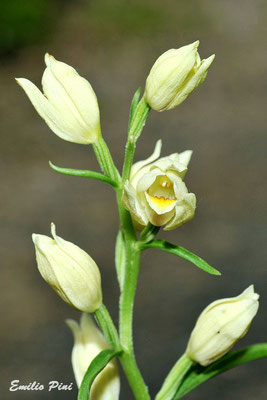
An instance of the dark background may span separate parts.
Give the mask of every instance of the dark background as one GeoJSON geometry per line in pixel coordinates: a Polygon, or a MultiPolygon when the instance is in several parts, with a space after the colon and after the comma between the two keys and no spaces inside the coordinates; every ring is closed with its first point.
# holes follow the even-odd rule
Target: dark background
{"type": "MultiPolygon", "coordinates": [[[[113,253],[118,220],[113,191],[110,187],[95,181],[58,175],[49,168],[48,159],[59,166],[99,170],[91,147],[63,142],[53,134],[37,114],[23,92],[15,82],[14,77],[26,77],[39,85],[44,68],[43,55],[46,51],[73,66],[90,81],[98,97],[101,113],[102,132],[118,165],[122,166],[129,106],[134,91],[140,86],[144,87],[145,79],[155,59],[168,48],[176,48],[200,39],[199,53],[203,59],[216,52],[216,58],[203,85],[180,106],[172,111],[161,113],[151,112],[136,152],[136,161],[151,154],[157,139],[163,138],[163,155],[190,149],[195,150],[186,179],[187,187],[197,195],[198,205],[195,220],[171,232],[161,232],[159,236],[185,247],[201,256],[222,272],[222,277],[210,276],[186,262],[171,255],[150,250],[143,254],[135,308],[134,329],[137,360],[153,396],[157,392],[165,376],[184,349],[196,319],[204,307],[215,299],[237,295],[253,282],[260,296],[260,309],[247,335],[235,348],[266,340],[266,197],[267,193],[265,112],[266,69],[266,4],[260,0],[211,0],[181,1],[161,0],[133,1],[113,0],[81,1],[15,0],[1,2],[0,46],[1,174],[1,330],[1,387],[3,399],[67,400],[76,398],[76,392],[8,392],[11,380],[19,378],[21,385],[34,381],[44,384],[53,379],[69,384],[73,379],[70,358],[73,343],[71,333],[63,321],[67,318],[79,319],[79,314],[63,303],[42,279],[37,269],[31,237],[32,232],[49,235],[50,221],[56,222],[58,235],[86,250],[96,261],[101,271],[105,303],[117,322],[118,289],[114,270],[113,253]]],[[[266,360],[260,360],[224,374],[187,395],[188,399],[260,400],[266,397],[266,360]]],[[[126,381],[122,379],[121,399],[133,399],[126,381]]]]}

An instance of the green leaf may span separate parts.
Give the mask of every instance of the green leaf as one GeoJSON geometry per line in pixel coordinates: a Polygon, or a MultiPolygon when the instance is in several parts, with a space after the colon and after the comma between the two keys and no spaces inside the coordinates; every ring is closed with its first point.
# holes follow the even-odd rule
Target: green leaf
{"type": "Polygon", "coordinates": [[[138,104],[141,92],[141,88],[139,88],[135,93],[132,100],[130,109],[129,118],[128,128],[128,132],[130,131],[131,123],[135,112],[138,104]]]}
{"type": "Polygon", "coordinates": [[[210,274],[215,275],[222,275],[219,271],[212,267],[205,261],[203,259],[180,246],[177,246],[166,241],[162,240],[155,240],[151,242],[146,244],[141,244],[141,249],[154,248],[159,249],[165,251],[183,258],[197,266],[197,267],[210,274]]]}
{"type": "Polygon", "coordinates": [[[115,351],[111,349],[106,349],[108,350],[104,350],[97,355],[91,363],[88,368],[85,374],[79,390],[78,396],[78,400],[89,400],[90,390],[93,383],[98,374],[103,370],[110,360],[119,355],[120,353],[119,351],[115,351]]]}
{"type": "Polygon", "coordinates": [[[104,334],[105,337],[109,344],[112,348],[117,351],[121,351],[121,346],[120,341],[117,330],[109,313],[107,309],[103,303],[102,303],[100,307],[94,312],[94,315],[96,319],[99,326],[104,334]]]}
{"type": "Polygon", "coordinates": [[[262,358],[267,357],[267,343],[258,344],[252,345],[246,348],[233,353],[229,353],[214,363],[207,367],[203,367],[198,364],[194,365],[189,371],[172,400],[178,400],[198,386],[206,381],[211,378],[233,368],[248,362],[262,358]]]}
{"type": "Polygon", "coordinates": [[[107,183],[116,188],[117,187],[117,183],[110,178],[100,173],[94,171],[86,170],[81,170],[65,168],[62,168],[55,165],[50,161],[49,160],[49,164],[52,169],[57,172],[66,175],[77,176],[82,177],[95,179],[106,182],[107,183]]]}
{"type": "Polygon", "coordinates": [[[125,157],[124,161],[122,179],[122,187],[127,179],[129,178],[134,156],[136,145],[137,140],[142,132],[148,116],[149,110],[150,112],[150,107],[143,98],[138,102],[140,94],[137,90],[135,95],[131,106],[130,115],[130,120],[128,128],[128,137],[126,145],[125,153],[125,157]]]}
{"type": "Polygon", "coordinates": [[[136,144],[137,140],[141,134],[144,127],[150,110],[150,106],[148,105],[143,97],[139,102],[136,107],[135,112],[131,121],[130,129],[129,133],[133,138],[136,144]]]}
{"type": "Polygon", "coordinates": [[[123,234],[121,230],[119,230],[116,241],[115,254],[115,263],[117,275],[118,280],[121,292],[123,289],[124,280],[125,276],[126,258],[126,251],[125,242],[123,234]]]}

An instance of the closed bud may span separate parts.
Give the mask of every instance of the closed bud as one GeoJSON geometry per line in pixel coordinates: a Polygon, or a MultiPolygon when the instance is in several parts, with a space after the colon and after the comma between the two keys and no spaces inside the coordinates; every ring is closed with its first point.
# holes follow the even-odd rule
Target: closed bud
{"type": "Polygon", "coordinates": [[[213,55],[206,59],[201,60],[197,50],[199,44],[199,40],[189,45],[176,49],[171,49],[162,54],[156,61],[151,70],[146,81],[145,94],[145,99],[152,109],[159,111],[169,110],[181,104],[188,96],[192,92],[203,82],[207,74],[209,67],[214,59],[215,55],[213,55]]]}
{"type": "MultiPolygon", "coordinates": [[[[73,320],[67,320],[66,322],[73,332],[74,338],[74,346],[72,352],[72,365],[78,388],[79,387],[90,364],[97,355],[102,351],[108,348],[106,340],[91,318],[88,314],[82,314],[80,324],[73,320]]],[[[120,381],[118,369],[116,361],[112,359],[96,378],[91,388],[90,395],[90,400],[119,400],[120,385],[120,381]]]]}
{"type": "Polygon", "coordinates": [[[251,285],[242,293],[236,297],[223,299],[212,302],[200,315],[190,337],[187,348],[186,353],[190,358],[204,366],[208,365],[220,358],[230,350],[238,340],[242,338],[246,333],[251,323],[257,312],[259,305],[258,299],[259,295],[255,293],[253,285],[251,285]]]}
{"type": "Polygon", "coordinates": [[[43,75],[42,83],[44,94],[29,80],[22,78],[16,80],[24,90],[38,113],[42,117],[53,132],[61,138],[74,143],[87,144],[94,143],[101,134],[99,110],[96,96],[89,82],[78,74],[74,68],[62,62],[56,60],[53,56],[46,54],[45,57],[46,68],[43,75]]]}
{"type": "Polygon", "coordinates": [[[96,311],[102,303],[102,299],[101,278],[99,270],[93,259],[84,251],[74,244],[63,239],[56,235],[55,229],[55,225],[51,223],[51,231],[53,239],[44,235],[34,234],[32,236],[35,247],[37,264],[40,273],[44,279],[57,293],[64,301],[79,311],[90,312],[96,311]]]}
{"type": "Polygon", "coordinates": [[[156,226],[165,226],[164,230],[172,230],[192,219],[194,215],[196,206],[196,196],[192,193],[188,193],[187,187],[183,181],[192,152],[188,151],[179,154],[175,153],[165,157],[159,158],[161,149],[161,141],[158,141],[153,154],[146,160],[137,162],[133,165],[131,170],[130,179],[126,181],[123,192],[122,201],[125,207],[130,213],[137,229],[140,230],[150,222],[152,224],[156,226]]]}

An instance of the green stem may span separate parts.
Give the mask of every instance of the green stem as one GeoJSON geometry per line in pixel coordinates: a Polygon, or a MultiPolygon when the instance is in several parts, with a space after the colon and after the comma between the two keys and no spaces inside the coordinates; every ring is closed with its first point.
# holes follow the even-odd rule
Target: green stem
{"type": "Polygon", "coordinates": [[[126,273],[123,290],[121,295],[120,304],[120,326],[119,328],[121,341],[123,348],[129,351],[133,351],[132,328],[133,312],[134,300],[136,289],[139,270],[140,256],[140,252],[137,248],[136,241],[128,240],[128,242],[126,238],[126,260],[127,266],[126,273]]]}
{"type": "Polygon", "coordinates": [[[114,348],[114,350],[120,350],[121,348],[120,340],[118,335],[117,330],[107,309],[103,303],[98,310],[96,310],[94,314],[98,324],[103,332],[110,346],[114,348]]]}
{"type": "Polygon", "coordinates": [[[122,353],[119,357],[122,367],[130,385],[133,392],[137,400],[150,400],[150,398],[147,387],[145,384],[141,374],[139,370],[134,357],[131,353],[123,351],[122,353]]]}
{"type": "Polygon", "coordinates": [[[137,366],[134,354],[132,331],[133,312],[134,300],[138,277],[140,258],[140,251],[137,245],[137,239],[136,235],[129,212],[122,205],[121,200],[122,190],[117,190],[117,199],[120,218],[121,229],[125,239],[126,252],[125,265],[121,267],[125,269],[125,277],[120,299],[119,328],[121,347],[122,345],[123,352],[120,358],[121,363],[133,392],[137,400],[149,400],[150,398],[147,387],[137,366]]]}
{"type": "MultiPolygon", "coordinates": [[[[126,256],[122,266],[125,277],[120,299],[120,311],[119,318],[120,342],[123,351],[120,357],[121,363],[133,392],[137,400],[150,400],[147,388],[137,366],[134,355],[132,335],[133,306],[139,271],[140,255],[141,249],[139,248],[136,235],[129,212],[123,206],[121,201],[124,181],[129,178],[133,160],[136,142],[141,133],[149,112],[150,108],[143,98],[142,98],[138,104],[132,108],[134,111],[131,117],[130,127],[126,149],[126,153],[123,171],[123,180],[120,175],[114,164],[108,148],[102,136],[92,145],[99,163],[104,173],[117,184],[117,201],[119,210],[120,222],[120,228],[125,239],[125,244],[126,256]]],[[[110,331],[111,322],[106,323],[108,317],[104,312],[102,307],[96,312],[96,316],[104,332],[111,343],[116,343],[113,330],[110,331]]]]}
{"type": "Polygon", "coordinates": [[[183,379],[185,375],[193,364],[193,361],[185,354],[183,354],[176,363],[167,376],[162,386],[162,387],[156,397],[155,400],[172,400],[183,379]]]}
{"type": "Polygon", "coordinates": [[[133,312],[134,300],[138,278],[140,258],[140,251],[137,249],[136,242],[126,237],[126,259],[127,267],[125,273],[125,277],[122,294],[120,300],[120,322],[119,326],[120,338],[123,351],[121,359],[122,365],[131,387],[135,395],[137,400],[149,400],[150,398],[147,388],[140,373],[135,360],[133,344],[132,330],[133,312]]]}
{"type": "Polygon", "coordinates": [[[120,183],[120,175],[114,163],[108,147],[102,136],[100,136],[98,140],[94,143],[93,144],[93,148],[96,155],[98,161],[103,172],[114,181],[118,183],[119,181],[120,183]]]}

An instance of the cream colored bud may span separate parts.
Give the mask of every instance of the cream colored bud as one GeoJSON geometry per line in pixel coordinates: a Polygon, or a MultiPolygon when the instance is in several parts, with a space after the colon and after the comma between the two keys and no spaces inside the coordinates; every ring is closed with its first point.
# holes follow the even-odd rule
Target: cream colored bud
{"type": "Polygon", "coordinates": [[[145,99],[152,109],[159,111],[169,110],[181,104],[188,96],[192,92],[203,82],[207,74],[209,67],[214,59],[215,55],[210,56],[208,59],[201,61],[200,57],[197,51],[199,40],[189,45],[176,49],[171,49],[162,54],[156,61],[149,74],[146,82],[145,95],[145,99]]]}
{"type": "Polygon", "coordinates": [[[179,154],[175,153],[169,156],[158,159],[161,149],[161,141],[158,141],[153,154],[146,160],[135,163],[131,170],[130,178],[125,184],[123,192],[122,200],[125,207],[130,212],[137,229],[141,230],[149,222],[156,226],[161,226],[165,225],[165,230],[172,230],[193,218],[196,206],[196,198],[193,193],[189,193],[183,181],[192,152],[188,151],[179,154]]]}
{"type": "Polygon", "coordinates": [[[74,68],[62,62],[56,60],[53,56],[46,54],[45,57],[46,68],[43,75],[42,83],[44,94],[29,80],[22,78],[16,80],[24,90],[38,113],[42,117],[53,132],[61,138],[74,143],[87,144],[94,143],[101,134],[100,127],[100,120],[98,104],[96,96],[89,82],[78,74],[74,68]]]}
{"type": "MultiPolygon", "coordinates": [[[[80,387],[84,375],[93,359],[102,351],[108,348],[108,346],[104,337],[91,318],[88,314],[82,314],[80,322],[80,326],[75,320],[67,320],[66,322],[73,332],[74,338],[74,346],[72,352],[72,364],[77,386],[80,387]]],[[[90,400],[118,400],[120,391],[120,380],[119,373],[116,361],[112,360],[108,364],[96,378],[92,386],[90,394],[90,400]]]]}
{"type": "Polygon", "coordinates": [[[99,270],[93,259],[84,251],[74,244],[63,239],[56,235],[55,229],[55,225],[51,223],[51,231],[53,239],[45,235],[33,234],[32,236],[35,247],[37,264],[40,273],[44,279],[57,293],[64,301],[79,311],[90,312],[96,311],[102,303],[102,299],[101,278],[99,270]]]}
{"type": "Polygon", "coordinates": [[[220,358],[230,350],[238,340],[242,338],[246,333],[251,323],[257,312],[259,305],[258,299],[259,295],[255,293],[253,285],[251,285],[237,297],[222,299],[212,302],[200,315],[190,337],[187,348],[186,353],[190,358],[204,366],[208,365],[220,358]]]}

